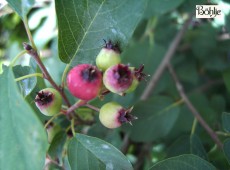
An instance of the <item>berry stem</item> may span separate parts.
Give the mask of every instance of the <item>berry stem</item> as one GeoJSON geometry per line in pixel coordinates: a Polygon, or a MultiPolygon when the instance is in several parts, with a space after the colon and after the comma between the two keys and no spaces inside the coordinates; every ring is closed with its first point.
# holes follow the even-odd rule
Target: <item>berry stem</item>
{"type": "Polygon", "coordinates": [[[82,100],[78,100],[75,104],[68,108],[68,111],[67,109],[66,114],[68,114],[72,112],[76,109],[80,107],[81,106],[85,105],[87,102],[87,101],[82,100]]]}
{"type": "Polygon", "coordinates": [[[11,67],[14,66],[14,65],[18,59],[22,56],[27,53],[27,50],[25,50],[21,51],[11,62],[10,65],[11,67]]]}
{"type": "Polygon", "coordinates": [[[191,131],[191,135],[195,134],[195,132],[197,125],[197,120],[198,119],[194,118],[191,131]]]}
{"type": "Polygon", "coordinates": [[[74,137],[76,133],[75,134],[74,122],[75,124],[74,119],[72,119],[71,122],[71,130],[74,137]]]}
{"type": "Polygon", "coordinates": [[[69,66],[71,65],[67,64],[62,75],[61,83],[61,87],[64,88],[65,84],[65,78],[69,69],[69,66]]]}
{"type": "Polygon", "coordinates": [[[49,118],[49,122],[48,120],[47,122],[44,126],[45,130],[48,126],[54,119],[63,114],[64,113],[59,113],[55,115],[50,119],[49,118]]]}
{"type": "Polygon", "coordinates": [[[64,88],[65,84],[65,78],[69,69],[70,65],[71,64],[67,64],[62,75],[61,84],[62,88],[64,88]]]}
{"type": "Polygon", "coordinates": [[[100,112],[100,109],[94,106],[87,103],[84,105],[87,106],[89,108],[98,112],[100,112]]]}
{"type": "Polygon", "coordinates": [[[21,80],[33,77],[39,77],[43,78],[43,74],[39,73],[32,73],[34,74],[29,74],[15,79],[16,83],[17,81],[21,81],[21,80]]]}

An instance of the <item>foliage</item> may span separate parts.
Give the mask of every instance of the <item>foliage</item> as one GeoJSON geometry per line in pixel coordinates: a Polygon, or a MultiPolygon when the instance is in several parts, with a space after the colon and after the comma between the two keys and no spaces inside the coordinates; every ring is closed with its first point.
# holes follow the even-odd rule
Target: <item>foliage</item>
{"type": "Polygon", "coordinates": [[[229,169],[230,161],[230,104],[229,100],[230,86],[230,64],[229,60],[230,50],[230,3],[226,0],[211,0],[212,3],[224,6],[224,18],[218,19],[196,19],[193,15],[195,5],[208,3],[204,0],[153,0],[90,0],[61,0],[40,2],[32,0],[7,0],[8,4],[0,8],[1,15],[0,22],[0,92],[1,96],[0,101],[0,161],[1,169],[16,169],[20,170],[31,169],[38,170],[43,169],[149,169],[153,170],[164,169],[176,170],[189,169],[229,169]],[[145,77],[146,81],[141,82],[135,91],[124,96],[111,93],[86,103],[73,97],[68,91],[65,81],[68,71],[77,64],[84,63],[95,64],[95,58],[104,44],[103,40],[117,42],[122,50],[121,59],[124,63],[137,68],[144,63],[144,72],[150,76],[145,77]],[[117,129],[107,129],[100,123],[97,112],[101,106],[109,101],[115,101],[121,104],[126,108],[133,106],[132,115],[137,116],[138,119],[117,129]],[[62,96],[66,97],[70,104],[64,100],[61,113],[53,117],[47,117],[41,114],[35,106],[34,99],[37,92],[44,88],[53,87],[58,89],[62,96]],[[182,36],[179,43],[173,48],[174,52],[169,53],[175,38],[184,28],[185,32],[182,36]],[[147,96],[143,95],[152,83],[152,77],[158,77],[147,96]],[[27,43],[31,45],[32,51],[23,49],[22,42],[27,42],[23,47],[28,48],[27,43]],[[173,55],[167,61],[165,67],[161,67],[168,55],[173,55]],[[66,114],[71,107],[75,110],[75,114],[66,114]],[[44,67],[49,71],[44,73],[44,67]]]}

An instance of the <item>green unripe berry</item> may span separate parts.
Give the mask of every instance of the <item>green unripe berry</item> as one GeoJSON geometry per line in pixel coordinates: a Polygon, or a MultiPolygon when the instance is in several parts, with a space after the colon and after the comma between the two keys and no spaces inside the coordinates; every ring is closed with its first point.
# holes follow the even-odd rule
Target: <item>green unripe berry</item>
{"type": "Polygon", "coordinates": [[[110,67],[114,65],[119,64],[121,61],[120,55],[121,51],[119,47],[118,43],[113,44],[110,40],[107,43],[104,39],[105,43],[105,45],[101,50],[96,58],[96,63],[97,67],[103,71],[104,71],[110,67]]]}
{"type": "Polygon", "coordinates": [[[138,69],[134,67],[129,67],[129,68],[132,72],[133,80],[131,86],[124,92],[126,93],[130,93],[134,91],[135,91],[139,84],[141,80],[142,80],[146,78],[146,74],[143,73],[144,65],[141,65],[138,69]]]}
{"type": "Polygon", "coordinates": [[[46,88],[44,89],[39,91],[36,96],[35,99],[35,103],[38,108],[41,112],[42,113],[47,116],[52,116],[60,112],[62,103],[62,98],[58,91],[52,88],[46,88]]]}
{"type": "Polygon", "coordinates": [[[130,93],[134,91],[135,91],[139,84],[139,83],[138,79],[134,78],[133,79],[131,86],[124,92],[126,93],[130,93]]]}
{"type": "Polygon", "coordinates": [[[104,71],[110,67],[114,65],[119,64],[121,62],[120,53],[116,51],[115,51],[112,49],[102,48],[97,57],[96,58],[96,64],[99,69],[103,71],[104,71]]]}
{"type": "Polygon", "coordinates": [[[121,105],[115,102],[109,102],[101,107],[99,115],[99,119],[102,124],[106,127],[111,129],[119,127],[124,123],[128,123],[127,122],[131,124],[131,121],[138,118],[130,114],[132,108],[128,109],[124,109],[121,105]]]}

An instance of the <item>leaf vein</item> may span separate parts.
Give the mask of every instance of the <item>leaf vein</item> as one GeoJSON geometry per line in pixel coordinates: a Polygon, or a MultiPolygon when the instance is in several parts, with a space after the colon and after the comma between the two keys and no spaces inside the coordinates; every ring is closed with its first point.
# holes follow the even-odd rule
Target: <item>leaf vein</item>
{"type": "Polygon", "coordinates": [[[94,21],[98,15],[99,12],[105,2],[105,0],[103,0],[96,13],[89,25],[84,34],[74,54],[74,55],[70,61],[70,64],[75,57],[81,46],[83,42],[83,41],[88,33],[89,30],[94,22],[94,21]]]}

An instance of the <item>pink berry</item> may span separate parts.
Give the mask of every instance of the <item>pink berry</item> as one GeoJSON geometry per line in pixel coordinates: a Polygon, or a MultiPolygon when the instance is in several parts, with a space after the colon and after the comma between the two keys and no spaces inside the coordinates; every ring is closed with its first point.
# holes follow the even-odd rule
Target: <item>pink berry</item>
{"type": "Polygon", "coordinates": [[[131,86],[133,78],[132,73],[132,72],[128,66],[123,64],[119,64],[112,66],[106,70],[103,76],[103,80],[105,87],[109,90],[114,93],[122,94],[123,93],[131,86]]]}
{"type": "Polygon", "coordinates": [[[88,64],[81,64],[76,66],[70,70],[67,76],[67,86],[71,94],[76,97],[82,100],[91,100],[98,96],[99,93],[102,85],[102,73],[96,68],[98,67],[88,64]]]}

